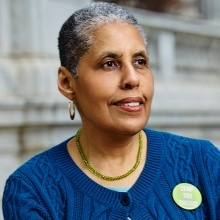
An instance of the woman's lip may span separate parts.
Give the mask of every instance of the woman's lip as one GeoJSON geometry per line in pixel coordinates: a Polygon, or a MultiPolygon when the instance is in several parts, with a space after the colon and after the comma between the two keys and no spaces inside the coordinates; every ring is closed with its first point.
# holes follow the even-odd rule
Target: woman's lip
{"type": "Polygon", "coordinates": [[[114,107],[115,106],[120,109],[124,111],[136,113],[134,112],[140,112],[142,110],[144,101],[143,100],[141,97],[128,97],[123,99],[122,99],[114,103],[114,107]]]}
{"type": "Polygon", "coordinates": [[[126,102],[123,106],[123,104],[120,104],[114,106],[121,110],[132,113],[136,113],[141,112],[143,108],[143,104],[138,103],[140,104],[133,106],[131,105],[124,105],[127,104],[126,102]]]}
{"type": "Polygon", "coordinates": [[[113,104],[119,106],[117,105],[122,105],[132,103],[136,103],[143,104],[144,102],[144,100],[140,97],[127,97],[122,99],[121,99],[113,103],[113,104]]]}

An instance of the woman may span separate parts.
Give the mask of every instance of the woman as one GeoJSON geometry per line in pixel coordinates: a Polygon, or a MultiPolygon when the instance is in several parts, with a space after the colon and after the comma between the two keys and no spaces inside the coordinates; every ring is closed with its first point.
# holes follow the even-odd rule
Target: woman
{"type": "MultiPolygon", "coordinates": [[[[115,4],[103,3],[94,3],[76,12],[62,26],[59,36],[59,48],[61,64],[58,73],[58,87],[61,93],[75,104],[82,119],[82,127],[75,136],[29,160],[10,176],[5,187],[3,202],[3,210],[5,219],[84,219],[120,219],[133,219],[137,220],[156,219],[220,219],[220,153],[209,141],[195,140],[162,132],[158,132],[144,128],[149,118],[154,87],[153,78],[149,65],[146,38],[142,29],[133,16],[128,12],[115,4]]],[[[70,117],[74,119],[74,115],[70,110],[70,117]]]]}

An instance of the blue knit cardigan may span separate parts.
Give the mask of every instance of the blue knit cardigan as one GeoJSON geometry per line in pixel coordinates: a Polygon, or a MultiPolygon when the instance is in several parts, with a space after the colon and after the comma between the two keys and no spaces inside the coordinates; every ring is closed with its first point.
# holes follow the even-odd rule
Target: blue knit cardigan
{"type": "Polygon", "coordinates": [[[74,220],[124,220],[128,219],[139,220],[157,219],[158,220],[181,220],[185,219],[190,220],[201,220],[205,219],[216,220],[220,220],[220,151],[209,142],[187,138],[167,133],[145,129],[148,139],[147,160],[144,168],[136,183],[126,192],[117,192],[106,188],[94,182],[84,174],[72,160],[67,150],[67,140],[60,144],[32,158],[14,172],[7,180],[3,197],[3,213],[6,220],[74,220]],[[172,192],[175,186],[180,183],[188,183],[192,184],[198,188],[202,196],[202,204],[194,210],[186,210],[176,205],[172,197],[172,192]]]}

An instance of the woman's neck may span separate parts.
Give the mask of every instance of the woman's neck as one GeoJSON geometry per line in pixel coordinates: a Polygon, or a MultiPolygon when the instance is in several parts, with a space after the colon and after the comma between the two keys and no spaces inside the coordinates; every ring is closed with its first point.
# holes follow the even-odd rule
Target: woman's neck
{"type": "Polygon", "coordinates": [[[92,159],[94,156],[94,158],[101,157],[112,159],[123,158],[137,151],[139,144],[139,140],[138,133],[133,135],[115,134],[107,134],[107,135],[103,132],[98,133],[84,132],[84,130],[82,130],[80,137],[80,142],[81,146],[87,157],[87,159],[92,159]]]}
{"type": "MultiPolygon", "coordinates": [[[[126,173],[133,167],[137,160],[137,156],[139,147],[139,134],[131,135],[116,135],[112,136],[98,135],[88,135],[83,129],[79,139],[83,151],[86,158],[91,166],[96,170],[104,175],[109,176],[117,176],[126,173]]],[[[123,185],[129,180],[128,182],[135,182],[143,168],[145,162],[146,156],[146,137],[145,133],[141,130],[143,137],[143,149],[140,163],[136,171],[132,174],[131,174],[123,180],[117,181],[103,181],[93,175],[83,163],[82,159],[76,145],[76,141],[75,138],[70,141],[68,145],[68,149],[71,156],[75,162],[81,169],[87,175],[94,180],[99,183],[103,185],[110,186],[118,186],[123,185]]]]}

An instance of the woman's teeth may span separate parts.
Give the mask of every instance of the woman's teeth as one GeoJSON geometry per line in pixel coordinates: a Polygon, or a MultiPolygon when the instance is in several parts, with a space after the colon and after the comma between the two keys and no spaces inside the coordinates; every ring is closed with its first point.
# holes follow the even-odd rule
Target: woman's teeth
{"type": "Polygon", "coordinates": [[[129,103],[125,103],[122,105],[126,106],[130,106],[133,107],[134,106],[138,106],[139,104],[139,102],[133,102],[129,103]]]}

